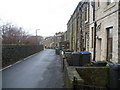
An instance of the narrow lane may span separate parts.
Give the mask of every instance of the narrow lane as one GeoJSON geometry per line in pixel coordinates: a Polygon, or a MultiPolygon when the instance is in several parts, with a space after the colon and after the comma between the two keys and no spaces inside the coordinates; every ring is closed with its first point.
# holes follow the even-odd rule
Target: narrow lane
{"type": "Polygon", "coordinates": [[[45,49],[47,50],[42,51],[28,59],[25,60],[7,69],[3,70],[2,74],[3,76],[3,81],[2,79],[3,84],[3,88],[62,88],[63,86],[63,74],[62,74],[60,58],[58,55],[55,55],[55,50],[49,49],[45,49]]]}

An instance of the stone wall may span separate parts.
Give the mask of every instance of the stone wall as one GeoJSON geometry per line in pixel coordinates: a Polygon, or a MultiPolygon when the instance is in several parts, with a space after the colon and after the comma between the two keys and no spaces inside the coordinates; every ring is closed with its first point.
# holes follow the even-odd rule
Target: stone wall
{"type": "Polygon", "coordinates": [[[98,87],[98,90],[107,90],[108,87],[107,87],[109,84],[109,67],[103,67],[87,66],[88,67],[82,66],[83,67],[75,66],[70,66],[68,62],[70,60],[66,60],[69,58],[63,59],[63,56],[61,56],[62,62],[65,62],[63,63],[62,63],[64,75],[64,83],[66,88],[71,88],[71,90],[73,89],[73,90],[77,88],[81,89],[85,88],[83,89],[87,90],[91,89],[92,90],[95,88],[97,89],[98,87]],[[75,77],[75,82],[74,80],[75,77]]]}
{"type": "Polygon", "coordinates": [[[118,61],[120,64],[120,0],[119,2],[119,13],[118,20],[119,24],[118,25],[118,61]]]}
{"type": "Polygon", "coordinates": [[[73,90],[77,88],[79,88],[77,87],[81,88],[83,87],[80,87],[77,85],[78,84],[83,84],[84,82],[84,81],[80,76],[76,70],[74,66],[69,66],[65,58],[64,61],[64,71],[63,69],[64,73],[64,80],[65,88],[69,88],[69,89],[73,90]],[[77,81],[76,85],[75,86],[74,76],[76,79],[76,83],[77,81]]]}
{"type": "Polygon", "coordinates": [[[76,69],[78,72],[80,76],[84,81],[84,84],[88,85],[92,85],[100,87],[104,87],[104,89],[107,85],[108,87],[109,79],[109,75],[108,77],[109,73],[108,75],[109,71],[109,68],[107,67],[77,67],[76,69]]]}

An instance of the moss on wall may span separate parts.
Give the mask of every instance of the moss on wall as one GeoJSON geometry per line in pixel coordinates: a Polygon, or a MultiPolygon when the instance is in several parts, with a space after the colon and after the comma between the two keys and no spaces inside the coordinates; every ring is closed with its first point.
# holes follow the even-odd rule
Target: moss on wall
{"type": "Polygon", "coordinates": [[[65,59],[64,60],[64,68],[65,66],[64,71],[64,75],[65,85],[67,88],[71,88],[72,87],[73,89],[73,85],[72,81],[73,83],[73,78],[74,76],[77,77],[77,81],[79,84],[88,85],[94,86],[100,88],[104,89],[106,90],[109,82],[109,67],[105,67],[107,66],[104,67],[86,66],[87,67],[83,66],[82,67],[76,66],[71,66],[69,65],[69,61],[67,60],[69,58],[67,58],[65,59]]]}
{"type": "Polygon", "coordinates": [[[79,84],[83,84],[84,82],[84,81],[80,76],[76,70],[74,66],[69,66],[65,58],[64,63],[65,61],[64,65],[65,63],[64,67],[65,65],[64,72],[64,83],[66,88],[73,88],[74,84],[73,82],[73,78],[76,77],[77,79],[77,83],[79,84]]]}
{"type": "Polygon", "coordinates": [[[85,82],[85,84],[98,86],[101,87],[106,87],[108,84],[109,77],[108,79],[109,68],[107,67],[77,67],[76,70],[77,70],[79,74],[85,82]]]}

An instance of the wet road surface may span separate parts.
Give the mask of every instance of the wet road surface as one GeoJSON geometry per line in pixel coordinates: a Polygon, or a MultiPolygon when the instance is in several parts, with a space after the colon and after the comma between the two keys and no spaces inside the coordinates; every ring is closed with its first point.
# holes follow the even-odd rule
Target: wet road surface
{"type": "Polygon", "coordinates": [[[3,71],[2,73],[3,77],[3,81],[2,79],[3,84],[3,88],[63,88],[63,76],[61,66],[60,57],[57,55],[55,55],[55,50],[51,49],[46,49],[42,51],[27,59],[19,63],[14,65],[11,67],[4,70],[3,71]]]}

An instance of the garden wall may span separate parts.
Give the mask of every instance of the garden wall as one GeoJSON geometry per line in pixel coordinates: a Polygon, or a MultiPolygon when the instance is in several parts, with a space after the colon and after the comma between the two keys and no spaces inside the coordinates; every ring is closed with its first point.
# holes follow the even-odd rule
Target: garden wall
{"type": "Polygon", "coordinates": [[[71,61],[71,57],[68,53],[66,57],[65,55],[66,58],[64,58],[64,55],[61,55],[61,58],[62,62],[65,62],[63,63],[62,63],[64,74],[64,83],[66,88],[70,88],[73,89],[71,88],[75,89],[73,88],[80,90],[78,89],[89,90],[106,90],[108,89],[109,79],[109,67],[105,66],[73,66],[71,61]],[[74,79],[72,78],[76,77],[76,81],[75,82],[73,81],[74,79]]]}
{"type": "Polygon", "coordinates": [[[80,76],[84,81],[84,84],[87,85],[94,85],[95,86],[104,88],[104,89],[108,87],[109,77],[109,67],[76,67],[76,69],[80,76]]]}

